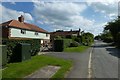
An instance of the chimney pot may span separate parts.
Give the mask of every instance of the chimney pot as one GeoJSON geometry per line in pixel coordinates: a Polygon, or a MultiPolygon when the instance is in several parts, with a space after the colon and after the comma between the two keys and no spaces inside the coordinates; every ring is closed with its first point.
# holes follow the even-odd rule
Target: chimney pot
{"type": "Polygon", "coordinates": [[[79,33],[81,31],[80,27],[79,29],[79,33]]]}
{"type": "Polygon", "coordinates": [[[24,22],[24,16],[22,14],[19,18],[18,16],[18,21],[23,22],[24,22]]]}

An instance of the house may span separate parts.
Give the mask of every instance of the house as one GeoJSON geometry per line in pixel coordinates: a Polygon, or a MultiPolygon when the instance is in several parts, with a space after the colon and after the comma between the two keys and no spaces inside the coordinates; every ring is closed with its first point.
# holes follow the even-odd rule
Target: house
{"type": "Polygon", "coordinates": [[[24,17],[21,15],[22,16],[18,17],[18,20],[12,20],[5,22],[1,24],[0,23],[0,27],[2,30],[2,38],[5,39],[3,38],[8,39],[23,39],[21,40],[28,39],[40,39],[40,43],[43,44],[49,42],[50,36],[49,32],[48,32],[45,30],[33,24],[28,23],[24,22],[24,17]]]}
{"type": "Polygon", "coordinates": [[[67,31],[59,30],[55,32],[51,32],[50,34],[50,38],[51,42],[53,42],[55,37],[59,36],[63,37],[72,36],[80,36],[81,34],[81,30],[79,29],[80,30],[76,30],[72,31],[74,30],[67,31]]]}

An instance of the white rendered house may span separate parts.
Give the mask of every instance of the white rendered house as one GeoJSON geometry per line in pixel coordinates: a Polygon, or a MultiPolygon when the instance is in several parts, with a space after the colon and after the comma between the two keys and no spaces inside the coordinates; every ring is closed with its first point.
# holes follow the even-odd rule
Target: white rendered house
{"type": "Polygon", "coordinates": [[[35,25],[24,22],[24,17],[21,15],[22,16],[18,17],[18,20],[12,20],[5,22],[1,24],[0,25],[1,29],[2,27],[2,38],[13,39],[40,39],[41,43],[42,44],[46,42],[47,40],[49,43],[50,37],[49,31],[48,33],[46,30],[45,30],[35,25]]]}

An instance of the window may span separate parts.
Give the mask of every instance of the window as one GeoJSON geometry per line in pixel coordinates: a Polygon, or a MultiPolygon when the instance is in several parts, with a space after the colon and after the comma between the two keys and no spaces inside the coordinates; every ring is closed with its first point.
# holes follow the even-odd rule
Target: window
{"type": "Polygon", "coordinates": [[[48,37],[48,34],[46,32],[46,37],[48,37]]]}
{"type": "Polygon", "coordinates": [[[35,35],[38,35],[38,32],[35,32],[35,35]]]}
{"type": "Polygon", "coordinates": [[[26,30],[21,30],[22,35],[23,34],[26,34],[26,30]]]}

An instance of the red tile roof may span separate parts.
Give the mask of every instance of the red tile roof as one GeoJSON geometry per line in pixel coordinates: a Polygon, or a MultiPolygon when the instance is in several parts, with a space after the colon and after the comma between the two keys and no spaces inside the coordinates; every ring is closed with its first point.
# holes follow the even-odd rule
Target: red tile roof
{"type": "Polygon", "coordinates": [[[49,33],[47,31],[35,25],[23,22],[20,22],[16,20],[12,20],[5,22],[1,24],[0,25],[0,26],[4,26],[2,27],[6,26],[18,28],[30,30],[35,31],[46,33],[49,33]]]}
{"type": "Polygon", "coordinates": [[[60,35],[66,35],[77,34],[81,31],[77,30],[75,31],[60,31],[52,32],[49,34],[60,35]]]}

